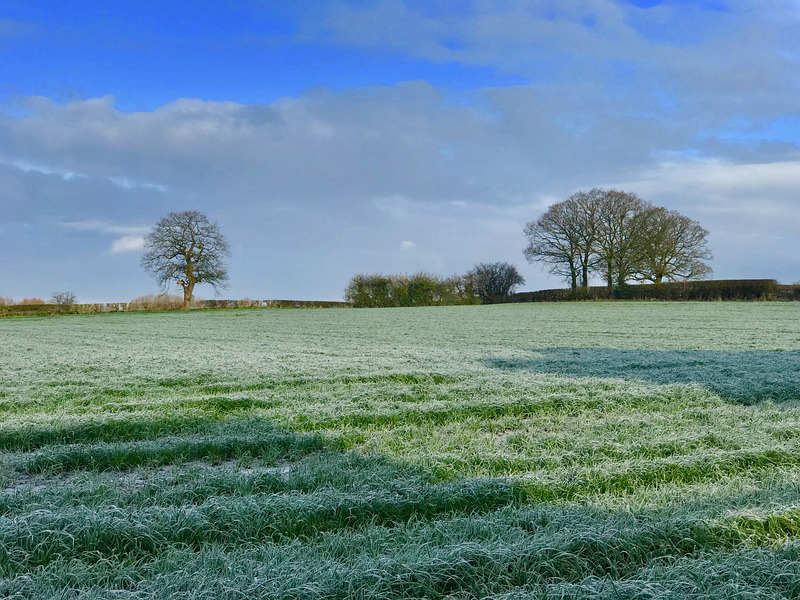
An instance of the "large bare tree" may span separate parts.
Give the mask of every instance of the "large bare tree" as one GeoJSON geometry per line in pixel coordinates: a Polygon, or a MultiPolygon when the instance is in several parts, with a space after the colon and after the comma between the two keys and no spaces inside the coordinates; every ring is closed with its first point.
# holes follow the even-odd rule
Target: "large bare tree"
{"type": "Polygon", "coordinates": [[[604,192],[597,187],[587,192],[578,192],[566,200],[552,205],[538,220],[527,223],[524,232],[530,242],[523,253],[529,262],[540,261],[550,265],[550,273],[567,278],[573,291],[577,290],[579,278],[581,287],[587,289],[589,274],[593,270],[596,260],[596,247],[598,231],[597,222],[597,214],[604,192]]]}
{"type": "Polygon", "coordinates": [[[589,275],[596,272],[604,278],[610,292],[632,279],[659,283],[664,280],[697,279],[709,276],[712,270],[702,261],[712,258],[706,243],[707,231],[696,222],[676,212],[652,205],[633,193],[610,189],[593,188],[587,192],[577,192],[564,201],[553,204],[537,220],[527,223],[524,232],[530,242],[523,252],[529,262],[539,261],[549,265],[551,274],[563,276],[570,282],[573,292],[577,291],[579,279],[581,287],[588,288],[589,275]]]}
{"type": "Polygon", "coordinates": [[[599,234],[598,221],[598,213],[601,207],[606,192],[599,188],[593,188],[587,192],[580,191],[572,195],[567,202],[572,204],[572,218],[578,230],[578,244],[579,252],[578,257],[581,279],[581,286],[584,290],[588,290],[589,275],[597,266],[596,248],[599,234]]]}
{"type": "Polygon", "coordinates": [[[165,291],[172,281],[183,288],[184,309],[189,310],[195,284],[208,283],[215,289],[224,288],[228,278],[224,259],[230,255],[229,246],[219,229],[218,223],[209,221],[208,217],[199,211],[170,212],[158,222],[145,239],[145,250],[141,260],[142,267],[153,275],[165,291]]]}
{"type": "Polygon", "coordinates": [[[712,259],[712,254],[707,245],[708,232],[697,222],[677,212],[660,207],[648,209],[642,216],[642,262],[636,279],[660,283],[664,280],[685,280],[702,279],[711,275],[712,269],[702,261],[712,259]]]}
{"type": "Polygon", "coordinates": [[[608,190],[603,193],[596,213],[597,225],[596,248],[598,267],[603,276],[610,292],[614,286],[623,285],[637,273],[642,260],[642,249],[644,232],[642,215],[652,206],[634,193],[615,190],[608,190]]]}

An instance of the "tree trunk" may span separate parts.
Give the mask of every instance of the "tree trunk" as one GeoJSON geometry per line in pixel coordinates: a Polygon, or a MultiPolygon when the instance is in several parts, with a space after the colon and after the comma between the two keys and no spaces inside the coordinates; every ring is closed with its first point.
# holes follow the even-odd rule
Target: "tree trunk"
{"type": "Polygon", "coordinates": [[[191,304],[191,300],[193,288],[193,284],[186,284],[182,287],[184,287],[184,310],[190,310],[191,304]]]}

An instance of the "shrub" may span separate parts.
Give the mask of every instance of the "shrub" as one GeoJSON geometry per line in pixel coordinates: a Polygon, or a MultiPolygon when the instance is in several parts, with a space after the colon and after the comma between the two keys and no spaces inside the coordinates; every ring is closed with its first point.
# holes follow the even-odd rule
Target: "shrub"
{"type": "Polygon", "coordinates": [[[357,307],[389,307],[445,305],[469,303],[474,296],[471,286],[466,284],[463,278],[455,276],[444,279],[426,272],[419,272],[412,275],[398,274],[393,275],[373,274],[358,274],[352,277],[345,291],[345,300],[357,307]]]}
{"type": "Polygon", "coordinates": [[[246,297],[236,301],[237,307],[241,309],[252,308],[257,308],[261,306],[261,301],[255,300],[246,297]]]}
{"type": "Polygon", "coordinates": [[[515,266],[505,262],[497,262],[493,263],[479,263],[466,275],[472,278],[474,293],[478,295],[484,303],[496,303],[508,301],[515,288],[524,283],[524,279],[515,266]]]}
{"type": "Polygon", "coordinates": [[[778,299],[788,301],[795,301],[800,300],[800,282],[797,282],[791,285],[778,285],[778,299]]]}
{"type": "Polygon", "coordinates": [[[157,311],[180,310],[183,308],[183,298],[177,295],[165,294],[148,294],[136,298],[130,301],[128,308],[129,311],[157,311]]]}
{"type": "Polygon", "coordinates": [[[25,298],[18,304],[23,305],[42,305],[46,304],[45,300],[37,297],[30,298],[25,298]]]}

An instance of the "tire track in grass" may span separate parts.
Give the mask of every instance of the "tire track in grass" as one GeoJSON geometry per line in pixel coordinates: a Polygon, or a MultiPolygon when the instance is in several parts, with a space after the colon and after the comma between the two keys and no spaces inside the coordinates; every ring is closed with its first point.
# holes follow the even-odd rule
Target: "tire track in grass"
{"type": "Polygon", "coordinates": [[[262,431],[248,432],[242,434],[228,433],[157,438],[152,440],[113,443],[50,445],[30,455],[21,455],[13,465],[17,471],[30,474],[43,473],[61,473],[78,470],[92,470],[97,471],[127,469],[143,466],[156,466],[205,459],[218,461],[235,458],[246,454],[264,461],[293,460],[311,453],[339,447],[336,440],[317,434],[296,434],[278,430],[265,424],[262,431]]]}
{"type": "Polygon", "coordinates": [[[577,395],[573,393],[557,393],[534,398],[527,397],[519,398],[514,397],[490,400],[482,398],[477,402],[472,394],[465,396],[470,400],[462,403],[450,398],[433,406],[417,405],[405,406],[400,410],[385,410],[385,407],[375,406],[372,413],[362,410],[333,415],[296,414],[287,418],[287,425],[298,431],[311,431],[345,427],[360,427],[389,428],[401,425],[441,425],[470,418],[474,419],[491,420],[507,417],[526,418],[549,414],[560,415],[577,415],[585,412],[651,409],[666,410],[672,405],[681,406],[686,405],[677,401],[679,395],[673,388],[658,393],[636,397],[613,394],[593,394],[577,395]]]}
{"type": "Polygon", "coordinates": [[[381,490],[369,485],[347,490],[325,489],[309,493],[258,494],[235,498],[214,497],[200,505],[188,507],[157,507],[129,510],[107,505],[93,510],[85,507],[56,510],[38,510],[18,517],[0,517],[0,573],[6,576],[49,564],[54,561],[76,558],[93,561],[121,557],[127,560],[144,560],[173,546],[197,549],[212,543],[231,548],[272,542],[283,543],[298,539],[308,539],[326,531],[376,525],[393,525],[414,520],[425,520],[448,514],[479,514],[520,501],[515,487],[499,480],[466,480],[455,483],[431,485],[415,480],[398,479],[384,484],[381,490]]]}
{"type": "Polygon", "coordinates": [[[711,482],[742,473],[756,474],[780,468],[800,468],[800,452],[781,450],[763,450],[753,451],[743,450],[702,455],[635,463],[614,463],[612,469],[604,468],[587,469],[565,474],[557,474],[548,481],[527,481],[521,477],[521,484],[527,492],[530,502],[574,501],[594,499],[603,495],[618,495],[632,494],[642,488],[656,488],[668,485],[686,485],[704,482],[711,482]]]}
{"type": "Polygon", "coordinates": [[[278,403],[244,398],[201,398],[192,400],[185,400],[172,404],[149,404],[103,405],[101,411],[79,415],[65,414],[56,416],[42,422],[6,420],[0,427],[0,449],[11,451],[28,451],[53,444],[86,443],[105,441],[125,441],[141,439],[151,439],[171,433],[197,433],[220,421],[245,419],[255,411],[272,408],[278,403]]]}
{"type": "Polygon", "coordinates": [[[373,523],[364,529],[335,530],[292,543],[268,544],[249,549],[216,543],[199,546],[175,543],[147,559],[147,548],[134,545],[131,536],[117,535],[133,552],[118,554],[54,555],[30,573],[6,569],[0,591],[9,595],[26,591],[44,599],[49,591],[63,592],[67,577],[77,577],[81,589],[102,595],[113,589],[120,597],[168,598],[183,594],[188,597],[373,598],[428,598],[434,600],[450,597],[526,597],[524,593],[545,593],[544,598],[559,592],[602,593],[599,582],[621,583],[620,589],[639,593],[648,581],[664,588],[672,581],[690,584],[690,574],[705,573],[706,583],[695,579],[696,589],[730,581],[745,581],[780,592],[798,591],[798,551],[788,546],[776,553],[745,549],[741,536],[724,536],[726,524],[712,524],[689,516],[605,511],[583,506],[542,506],[533,508],[505,508],[482,515],[451,516],[431,521],[410,520],[390,528],[373,523]],[[743,568],[738,576],[734,572],[737,564],[743,568]]]}
{"type": "Polygon", "coordinates": [[[43,509],[53,511],[76,507],[97,508],[106,505],[133,509],[200,504],[216,496],[245,496],[253,494],[308,493],[325,488],[346,489],[363,487],[367,481],[371,487],[390,487],[394,480],[416,482],[420,485],[434,483],[431,475],[417,468],[407,466],[381,457],[324,451],[277,467],[252,466],[248,468],[227,465],[214,466],[207,464],[169,466],[158,469],[140,469],[131,473],[115,472],[96,473],[86,472],[55,477],[29,477],[0,494],[0,515],[19,516],[43,509]]]}

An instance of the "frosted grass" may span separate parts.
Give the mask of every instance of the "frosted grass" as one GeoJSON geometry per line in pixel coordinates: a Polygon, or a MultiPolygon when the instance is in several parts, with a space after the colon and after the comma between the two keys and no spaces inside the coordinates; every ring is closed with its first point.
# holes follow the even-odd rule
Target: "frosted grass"
{"type": "Polygon", "coordinates": [[[533,357],[528,360],[509,360],[497,359],[486,361],[492,366],[508,370],[520,369],[538,373],[555,373],[566,376],[583,377],[636,379],[648,383],[697,385],[727,399],[748,404],[767,401],[800,403],[800,351],[771,351],[755,350],[732,352],[685,350],[624,350],[601,348],[549,348],[532,351],[533,357]]]}
{"type": "Polygon", "coordinates": [[[0,320],[0,596],[14,598],[645,598],[788,598],[800,596],[797,547],[800,530],[800,412],[798,405],[800,313],[789,303],[588,303],[374,310],[280,311],[225,311],[182,314],[129,314],[0,320]]]}

